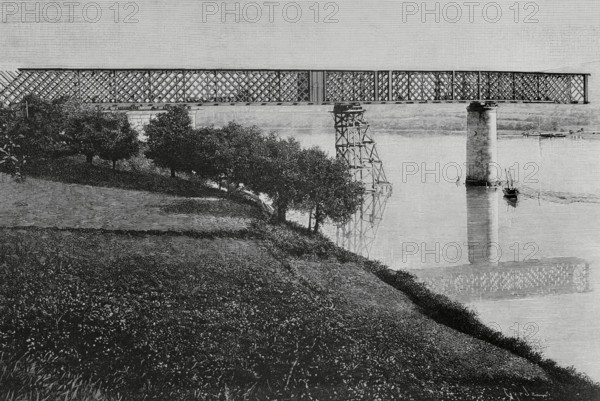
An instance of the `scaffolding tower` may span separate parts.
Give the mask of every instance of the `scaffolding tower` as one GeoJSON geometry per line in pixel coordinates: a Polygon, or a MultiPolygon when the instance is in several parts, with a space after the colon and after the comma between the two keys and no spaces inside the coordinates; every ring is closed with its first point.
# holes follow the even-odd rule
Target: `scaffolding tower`
{"type": "Polygon", "coordinates": [[[336,237],[338,245],[350,251],[363,256],[368,257],[376,237],[377,231],[382,220],[387,201],[391,194],[392,186],[388,181],[376,148],[376,144],[369,132],[369,125],[364,118],[365,110],[357,103],[336,103],[333,112],[336,134],[336,154],[338,158],[343,158],[348,164],[356,180],[364,183],[366,191],[360,208],[348,222],[338,225],[336,237]]]}
{"type": "Polygon", "coordinates": [[[369,125],[364,119],[365,110],[361,107],[359,103],[336,103],[333,112],[336,134],[336,153],[337,157],[342,158],[348,163],[356,180],[364,183],[367,192],[387,192],[391,191],[391,185],[387,180],[383,166],[378,154],[376,144],[369,132],[369,125]]]}

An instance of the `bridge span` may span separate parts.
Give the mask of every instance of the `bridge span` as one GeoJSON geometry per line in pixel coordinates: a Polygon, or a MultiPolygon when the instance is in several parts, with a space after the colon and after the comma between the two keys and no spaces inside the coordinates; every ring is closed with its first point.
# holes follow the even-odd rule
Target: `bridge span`
{"type": "Polygon", "coordinates": [[[109,109],[137,110],[152,109],[157,110],[173,104],[186,104],[199,106],[228,104],[267,105],[331,104],[338,102],[383,103],[427,103],[483,101],[508,102],[579,104],[588,103],[588,74],[492,71],[415,71],[387,70],[383,71],[299,70],[129,69],[22,69],[13,71],[0,71],[0,105],[8,106],[18,102],[29,93],[50,100],[65,96],[109,109]]]}

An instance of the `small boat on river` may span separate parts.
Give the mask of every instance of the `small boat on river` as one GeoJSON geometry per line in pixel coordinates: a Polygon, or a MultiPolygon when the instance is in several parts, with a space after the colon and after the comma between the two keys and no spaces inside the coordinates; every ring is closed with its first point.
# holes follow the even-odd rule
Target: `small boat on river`
{"type": "Polygon", "coordinates": [[[505,187],[503,189],[504,197],[511,199],[515,199],[518,197],[519,191],[514,185],[514,180],[513,182],[512,177],[509,171],[505,170],[507,178],[507,182],[505,187]]]}

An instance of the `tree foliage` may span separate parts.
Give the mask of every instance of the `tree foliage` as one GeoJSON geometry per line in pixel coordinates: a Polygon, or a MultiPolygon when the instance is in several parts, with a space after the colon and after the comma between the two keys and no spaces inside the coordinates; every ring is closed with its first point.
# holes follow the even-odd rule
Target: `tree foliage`
{"type": "Polygon", "coordinates": [[[301,153],[301,146],[294,138],[282,139],[273,134],[264,139],[264,151],[259,154],[255,162],[254,173],[249,182],[253,189],[266,194],[272,199],[277,212],[277,216],[280,221],[286,221],[286,213],[289,208],[302,202],[303,194],[300,184],[302,179],[299,167],[299,157],[301,153]]]}
{"type": "Polygon", "coordinates": [[[139,149],[139,142],[137,138],[137,132],[132,128],[126,115],[121,113],[110,113],[104,115],[104,125],[100,136],[101,138],[99,153],[100,158],[113,162],[113,169],[115,169],[117,160],[126,159],[138,153],[139,149]]]}
{"type": "Polygon", "coordinates": [[[82,109],[77,112],[72,114],[68,120],[67,126],[65,133],[70,147],[74,153],[85,155],[88,163],[92,163],[94,156],[98,155],[102,146],[102,136],[105,126],[105,118],[102,111],[98,109],[82,109]]]}
{"type": "Polygon", "coordinates": [[[313,229],[317,232],[321,224],[327,219],[340,223],[348,220],[360,206],[364,192],[364,187],[362,183],[354,181],[346,162],[342,159],[328,157],[326,153],[315,147],[301,151],[299,159],[299,168],[302,177],[301,190],[304,195],[303,208],[314,213],[315,224],[313,229]]]}
{"type": "Polygon", "coordinates": [[[171,176],[175,178],[176,172],[192,171],[197,147],[197,142],[194,136],[195,132],[192,127],[191,119],[185,106],[177,106],[169,109],[168,112],[161,114],[147,125],[145,129],[148,139],[148,150],[145,155],[154,161],[155,165],[171,169],[171,176]]]}
{"type": "Polygon", "coordinates": [[[131,156],[138,152],[139,146],[136,133],[131,127],[126,115],[122,113],[105,112],[97,108],[86,108],[82,107],[68,112],[67,125],[65,132],[66,140],[72,152],[85,155],[88,162],[92,163],[94,157],[99,156],[104,159],[113,162],[113,169],[117,161],[131,156]]]}
{"type": "Polygon", "coordinates": [[[34,95],[27,95],[12,111],[9,118],[4,121],[4,132],[18,147],[20,156],[32,158],[54,157],[68,152],[68,147],[62,134],[66,127],[67,117],[65,111],[69,102],[67,98],[62,98],[51,101],[46,101],[34,95]]]}

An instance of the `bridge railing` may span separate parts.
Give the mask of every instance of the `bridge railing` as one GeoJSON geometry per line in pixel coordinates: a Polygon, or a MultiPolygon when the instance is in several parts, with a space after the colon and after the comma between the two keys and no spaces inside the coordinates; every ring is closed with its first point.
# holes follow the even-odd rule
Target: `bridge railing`
{"type": "Polygon", "coordinates": [[[482,71],[319,71],[297,70],[113,70],[91,69],[23,69],[15,73],[5,73],[0,76],[0,104],[9,105],[19,102],[26,94],[34,93],[45,99],[53,99],[63,96],[74,97],[85,103],[104,104],[148,104],[193,103],[205,104],[254,103],[262,104],[331,103],[343,101],[372,102],[448,102],[478,100],[493,100],[501,102],[531,102],[588,103],[588,74],[572,74],[482,71]]]}

